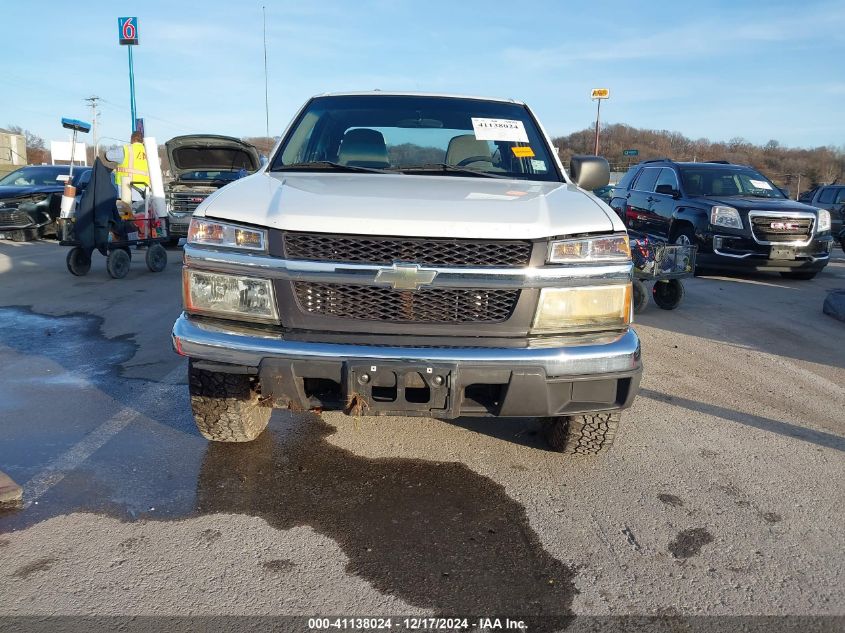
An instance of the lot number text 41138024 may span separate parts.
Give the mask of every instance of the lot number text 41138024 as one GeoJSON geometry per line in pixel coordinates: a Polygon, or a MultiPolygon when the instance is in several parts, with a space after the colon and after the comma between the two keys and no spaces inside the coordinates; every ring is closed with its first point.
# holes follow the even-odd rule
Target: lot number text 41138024
{"type": "Polygon", "coordinates": [[[330,630],[335,629],[342,630],[388,630],[392,629],[417,630],[432,630],[455,631],[466,630],[471,627],[481,630],[489,631],[500,630],[525,630],[526,626],[522,620],[514,620],[507,618],[495,618],[481,617],[471,622],[469,618],[415,617],[394,618],[386,617],[317,617],[308,619],[308,630],[330,630]]]}

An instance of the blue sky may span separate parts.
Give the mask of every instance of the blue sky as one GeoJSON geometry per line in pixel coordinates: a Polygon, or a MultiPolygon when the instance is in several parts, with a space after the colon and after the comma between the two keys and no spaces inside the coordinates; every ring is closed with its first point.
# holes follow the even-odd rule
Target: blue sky
{"type": "Polygon", "coordinates": [[[788,146],[845,146],[845,1],[734,0],[585,2],[409,1],[204,1],[85,2],[4,0],[0,5],[3,37],[0,41],[0,127],[18,124],[50,140],[67,138],[58,121],[63,115],[90,120],[84,97],[101,96],[100,136],[127,139],[130,122],[126,48],[117,43],[117,16],[138,16],[141,44],[135,50],[136,92],[139,116],[145,117],[147,133],[161,142],[177,134],[206,132],[245,136],[263,135],[265,126],[261,4],[266,5],[270,87],[270,135],[279,134],[300,105],[311,95],[334,90],[412,90],[514,97],[530,104],[553,137],[590,126],[596,110],[588,95],[592,87],[609,87],[612,98],[602,105],[602,120],[720,140],[739,136],[760,144],[774,138],[788,146]]]}

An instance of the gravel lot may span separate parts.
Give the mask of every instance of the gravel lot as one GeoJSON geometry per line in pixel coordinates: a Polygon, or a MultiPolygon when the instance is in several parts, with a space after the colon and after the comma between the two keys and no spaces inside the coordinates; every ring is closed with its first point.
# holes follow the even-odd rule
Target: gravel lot
{"type": "MultiPolygon", "coordinates": [[[[845,258],[840,250],[822,274],[811,282],[788,281],[772,274],[696,278],[686,282],[687,297],[679,309],[667,313],[652,305],[638,318],[645,368],[641,392],[610,455],[596,459],[568,459],[544,449],[536,420],[369,418],[275,412],[268,432],[251,445],[210,445],[197,434],[190,419],[184,361],[170,350],[169,329],[180,310],[179,250],[170,250],[170,266],[158,276],[147,272],[140,257],[125,280],[110,280],[98,255],[88,277],[74,278],[65,269],[66,250],[51,242],[0,244],[0,468],[25,487],[25,507],[0,513],[0,615],[383,614],[571,615],[690,614],[845,615],[845,467],[845,325],[820,312],[827,290],[845,287],[845,258]]],[[[568,620],[547,618],[545,627],[565,627],[568,620]]]]}

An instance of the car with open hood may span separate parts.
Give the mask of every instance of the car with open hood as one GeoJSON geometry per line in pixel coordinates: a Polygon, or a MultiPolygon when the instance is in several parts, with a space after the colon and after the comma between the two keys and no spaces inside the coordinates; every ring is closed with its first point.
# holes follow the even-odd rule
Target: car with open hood
{"type": "Polygon", "coordinates": [[[234,137],[210,134],[192,134],[171,138],[165,145],[170,167],[171,179],[166,186],[166,197],[168,213],[169,234],[175,238],[186,237],[192,214],[202,201],[212,193],[237,179],[254,172],[259,168],[261,161],[258,151],[254,146],[234,137]]]}
{"type": "MultiPolygon", "coordinates": [[[[71,168],[67,165],[34,165],[22,167],[8,174],[0,179],[0,233],[12,240],[21,241],[36,239],[45,235],[57,235],[57,222],[60,213],[61,199],[65,184],[69,178],[71,168]]],[[[75,167],[71,184],[77,188],[77,192],[83,191],[91,175],[91,167],[75,167]]]]}
{"type": "Polygon", "coordinates": [[[321,95],[308,101],[289,125],[267,166],[214,192],[194,211],[185,248],[183,275],[184,310],[171,332],[175,351],[189,358],[190,403],[198,430],[214,441],[250,441],[266,428],[272,406],[298,411],[337,409],[353,415],[541,417],[551,446],[563,452],[593,454],[609,449],[621,417],[637,393],[641,373],[640,342],[630,325],[632,317],[632,265],[627,234],[620,219],[590,191],[609,183],[609,163],[597,156],[574,156],[566,173],[545,131],[526,104],[512,100],[443,95],[375,92],[321,95]]]}

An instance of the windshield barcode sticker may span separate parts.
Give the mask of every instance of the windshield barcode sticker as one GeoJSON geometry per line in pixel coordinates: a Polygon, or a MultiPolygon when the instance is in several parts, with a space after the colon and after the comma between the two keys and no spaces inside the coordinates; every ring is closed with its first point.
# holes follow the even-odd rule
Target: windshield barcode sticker
{"type": "Polygon", "coordinates": [[[522,121],[516,120],[481,118],[471,118],[471,119],[476,140],[504,141],[529,143],[529,140],[522,121]]]}

